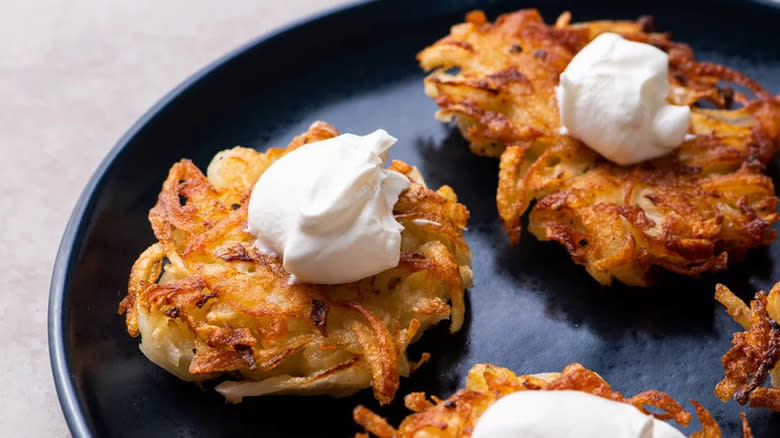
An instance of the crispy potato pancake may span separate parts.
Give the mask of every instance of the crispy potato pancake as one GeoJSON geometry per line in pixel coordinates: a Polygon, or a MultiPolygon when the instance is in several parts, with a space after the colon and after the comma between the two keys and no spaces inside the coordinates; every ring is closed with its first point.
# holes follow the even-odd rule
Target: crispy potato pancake
{"type": "MultiPolygon", "coordinates": [[[[366,434],[358,433],[355,438],[367,438],[373,435],[382,438],[463,438],[471,436],[479,419],[491,404],[502,397],[518,391],[548,390],[576,390],[632,405],[644,413],[665,421],[673,420],[686,428],[693,416],[669,395],[659,391],[649,390],[628,398],[613,390],[608,383],[596,373],[585,368],[580,364],[572,363],[561,372],[518,376],[508,369],[488,364],[476,364],[469,372],[465,387],[444,401],[434,396],[429,401],[423,393],[411,393],[405,397],[405,406],[415,413],[405,418],[396,430],[387,421],[363,406],[357,406],[353,412],[354,420],[366,429],[366,434]],[[652,407],[655,412],[650,412],[646,407],[652,407]]],[[[693,434],[695,438],[717,438],[721,436],[720,428],[707,410],[695,401],[691,400],[703,430],[693,434]]],[[[752,437],[749,426],[743,415],[743,437],[752,437]]]]}
{"type": "Polygon", "coordinates": [[[417,169],[397,160],[389,166],[412,180],[394,207],[394,216],[403,226],[400,265],[354,283],[335,285],[290,284],[280,259],[260,254],[247,230],[247,206],[254,183],[275,160],[300,146],[337,136],[336,128],[318,121],[285,148],[272,148],[264,153],[239,147],[217,153],[204,176],[190,160],[183,160],[172,167],[149,217],[157,242],[144,251],[133,266],[126,295],[118,311],[125,314],[129,335],[142,337],[141,350],[149,359],[184,380],[193,381],[229,377],[215,388],[230,401],[237,402],[245,396],[273,393],[346,396],[370,385],[381,404],[389,403],[394,397],[401,376],[406,376],[428,357],[426,353],[416,364],[406,358],[406,347],[439,321],[450,318],[450,332],[459,331],[464,319],[464,287],[471,287],[471,252],[462,236],[469,214],[450,187],[444,186],[435,192],[427,188],[417,169]]]}
{"type": "Polygon", "coordinates": [[[768,295],[762,291],[757,292],[749,306],[721,283],[716,286],[715,299],[723,304],[727,311],[746,331],[734,333],[732,341],[733,346],[722,358],[725,377],[716,387],[714,393],[724,402],[732,398],[742,405],[749,403],[749,407],[760,407],[780,412],[780,325],[776,322],[780,320],[780,282],[770,290],[768,295]],[[771,381],[771,387],[763,386],[769,376],[771,381]]]}
{"type": "Polygon", "coordinates": [[[499,16],[492,24],[480,10],[467,14],[466,22],[452,27],[451,33],[417,55],[423,70],[432,71],[425,81],[425,91],[441,107],[435,117],[443,121],[454,119],[475,154],[501,158],[497,199],[499,213],[512,245],[521,237],[521,217],[534,202],[527,227],[539,240],[558,241],[599,283],[607,285],[615,279],[629,285],[648,286],[662,269],[690,276],[726,269],[728,262],[741,259],[748,249],[773,242],[777,236],[771,225],[778,220],[773,182],[762,172],[780,144],[780,101],[747,76],[722,65],[696,61],[691,47],[671,40],[669,34],[652,32],[652,19],[646,16],[635,21],[596,21],[571,25],[569,13],[564,13],[554,25],[546,25],[536,10],[524,10],[499,16]],[[696,135],[668,156],[631,166],[620,166],[608,161],[576,139],[559,134],[560,122],[554,88],[572,57],[596,36],[609,30],[632,40],[652,44],[669,54],[670,103],[692,106],[689,132],[696,135]],[[751,97],[724,84],[733,83],[750,92],[751,97]],[[706,109],[697,105],[705,101],[716,109],[706,109]],[[734,101],[743,107],[730,110],[734,101]]]}

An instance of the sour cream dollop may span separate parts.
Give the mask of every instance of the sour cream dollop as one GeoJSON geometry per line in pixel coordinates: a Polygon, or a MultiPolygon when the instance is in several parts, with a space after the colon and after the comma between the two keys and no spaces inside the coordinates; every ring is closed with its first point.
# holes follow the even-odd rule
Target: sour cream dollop
{"type": "Polygon", "coordinates": [[[560,76],[560,85],[555,88],[563,133],[577,138],[609,160],[621,165],[632,164],[664,155],[675,149],[683,142],[689,125],[690,107],[669,104],[666,99],[669,93],[668,72],[668,54],[649,44],[629,41],[614,33],[604,33],[595,38],[574,57],[560,76]]]}
{"type": "Polygon", "coordinates": [[[521,391],[507,395],[490,406],[480,418],[471,438],[685,438],[682,433],[667,423],[644,414],[633,406],[578,391],[521,391]]]}
{"type": "Polygon", "coordinates": [[[272,164],[261,176],[255,185],[249,202],[248,229],[257,239],[255,244],[261,252],[282,258],[284,267],[291,275],[291,282],[334,284],[352,282],[397,266],[399,262],[402,226],[393,217],[393,207],[400,195],[410,184],[409,178],[397,172],[384,169],[390,148],[397,140],[381,129],[365,136],[346,134],[322,141],[305,145],[285,155],[272,164]]]}

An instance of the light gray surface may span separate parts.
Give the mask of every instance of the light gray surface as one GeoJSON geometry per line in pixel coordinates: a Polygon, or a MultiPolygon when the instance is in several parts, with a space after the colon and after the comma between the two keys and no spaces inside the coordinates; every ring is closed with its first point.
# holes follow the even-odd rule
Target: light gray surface
{"type": "Polygon", "coordinates": [[[1,277],[0,336],[0,436],[36,437],[69,435],[57,401],[48,359],[46,324],[48,289],[54,256],[71,209],[93,170],[122,133],[151,105],[190,74],[235,46],[294,20],[346,3],[350,0],[234,0],[223,2],[208,0],[119,0],[113,1],[11,0],[0,2],[0,106],[0,173],[0,267],[1,277]]]}

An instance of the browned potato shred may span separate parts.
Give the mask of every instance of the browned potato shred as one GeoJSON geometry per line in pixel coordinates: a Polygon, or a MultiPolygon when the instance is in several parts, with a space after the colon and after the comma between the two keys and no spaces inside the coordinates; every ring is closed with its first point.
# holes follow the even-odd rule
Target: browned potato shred
{"type": "Polygon", "coordinates": [[[768,295],[762,291],[757,292],[749,306],[724,285],[717,285],[715,299],[726,307],[727,312],[744,327],[745,331],[735,333],[732,340],[733,347],[723,356],[722,361],[725,377],[715,388],[715,394],[724,402],[732,398],[742,405],[749,404],[750,407],[760,407],[780,412],[780,339],[780,326],[777,321],[780,316],[780,282],[770,290],[768,295]],[[763,387],[768,377],[771,377],[773,387],[763,387]]]}
{"type": "Polygon", "coordinates": [[[632,21],[597,21],[571,24],[571,13],[563,13],[554,25],[547,25],[536,10],[529,9],[501,15],[492,24],[480,10],[467,14],[466,22],[452,26],[450,34],[417,54],[423,70],[432,71],[425,80],[425,91],[441,107],[435,117],[444,121],[454,119],[475,154],[501,158],[497,201],[500,217],[512,243],[516,245],[522,233],[521,218],[530,207],[529,231],[541,240],[556,241],[601,284],[609,284],[615,279],[628,285],[649,286],[654,280],[656,271],[665,270],[691,276],[722,270],[732,261],[741,259],[748,249],[773,242],[777,236],[772,226],[778,219],[773,182],[762,171],[780,145],[780,101],[747,76],[724,66],[697,61],[690,46],[672,41],[669,34],[655,32],[651,16],[632,21]],[[670,103],[692,106],[690,132],[697,134],[669,156],[630,166],[620,166],[606,160],[578,140],[559,134],[560,124],[554,89],[561,73],[575,54],[602,32],[616,32],[628,39],[651,44],[669,53],[670,103]],[[734,91],[723,82],[744,86],[753,96],[734,91]],[[718,109],[704,109],[693,104],[706,100],[718,109]],[[744,107],[730,109],[735,101],[744,107]]]}
{"type": "Polygon", "coordinates": [[[185,380],[203,380],[227,375],[234,379],[216,386],[230,401],[239,402],[243,396],[275,393],[348,395],[370,385],[380,403],[389,403],[397,391],[400,376],[406,376],[430,356],[426,354],[416,363],[406,359],[407,346],[418,339],[425,330],[449,317],[452,333],[460,329],[464,319],[464,287],[471,286],[471,253],[462,236],[470,213],[447,185],[435,192],[428,189],[415,168],[396,160],[389,167],[407,176],[412,182],[393,208],[395,217],[403,226],[401,263],[396,267],[353,283],[338,285],[287,284],[289,277],[279,259],[260,254],[253,244],[255,238],[247,232],[247,205],[254,183],[275,160],[298,147],[338,135],[334,127],[317,121],[285,149],[273,148],[264,153],[239,147],[218,153],[204,175],[189,159],[173,165],[149,217],[157,242],[142,253],[132,268],[127,295],[118,308],[125,315],[129,334],[142,337],[141,349],[151,360],[185,380]]]}
{"type": "MultiPolygon", "coordinates": [[[[609,384],[596,373],[576,363],[567,366],[562,372],[519,376],[507,369],[488,364],[476,364],[469,372],[465,387],[444,401],[432,396],[429,402],[423,393],[413,393],[406,396],[405,401],[406,407],[416,413],[406,416],[397,429],[389,425],[387,421],[363,406],[357,406],[353,412],[353,419],[369,433],[355,435],[366,438],[374,435],[380,438],[465,438],[471,436],[479,419],[492,403],[504,396],[519,391],[575,390],[631,405],[643,412],[662,420],[673,420],[683,427],[687,427],[693,416],[666,393],[650,390],[626,399],[620,392],[613,390],[609,384]],[[648,411],[647,406],[655,408],[653,412],[648,411]]],[[[721,438],[721,430],[708,411],[695,401],[691,400],[696,409],[697,416],[702,426],[702,431],[694,433],[691,437],[702,438],[721,438]]],[[[752,437],[749,426],[743,416],[744,437],[752,437]]]]}

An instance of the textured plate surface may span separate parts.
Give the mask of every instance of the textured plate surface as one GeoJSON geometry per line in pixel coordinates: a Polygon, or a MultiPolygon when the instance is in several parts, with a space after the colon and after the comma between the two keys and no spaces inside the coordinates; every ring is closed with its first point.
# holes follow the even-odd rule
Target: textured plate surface
{"type": "MultiPolygon", "coordinates": [[[[154,240],[146,216],[172,163],[187,156],[203,169],[215,152],[238,144],[261,149],[284,145],[316,119],[327,121],[343,132],[367,133],[381,126],[400,139],[392,155],[418,166],[430,185],[450,184],[473,213],[466,237],[474,252],[475,287],[467,293],[467,322],[459,334],[450,337],[445,323],[425,335],[410,357],[429,350],[434,358],[403,383],[393,406],[378,411],[396,421],[406,412],[401,397],[412,390],[447,396],[464,383],[465,374],[474,362],[491,362],[525,373],[556,371],[575,360],[600,373],[627,396],[649,388],[665,391],[681,401],[694,397],[710,409],[729,437],[738,435],[738,405],[721,403],[711,392],[721,377],[720,356],[729,348],[731,335],[738,327],[712,299],[715,282],[724,282],[745,298],[780,279],[780,242],[751,253],[748,259],[725,274],[694,280],[671,277],[652,290],[599,286],[555,243],[540,243],[527,233],[517,247],[511,249],[498,221],[494,198],[498,160],[474,157],[455,130],[432,119],[436,106],[422,91],[422,74],[413,56],[441,36],[471,8],[484,8],[490,17],[524,7],[538,7],[549,23],[564,9],[572,9],[575,21],[655,15],[659,29],[673,31],[675,39],[692,44],[699,59],[728,64],[755,77],[774,93],[780,92],[780,10],[768,3],[715,1],[589,2],[587,6],[554,1],[432,1],[391,0],[366,3],[312,20],[244,46],[206,69],[169,94],[128,132],[105,160],[85,190],[65,232],[52,279],[49,324],[52,363],[59,394],[71,431],[77,436],[231,436],[246,434],[269,436],[349,436],[358,430],[351,421],[351,409],[358,403],[377,408],[369,390],[347,399],[276,397],[252,398],[237,406],[226,405],[219,394],[180,381],[144,359],[115,309],[124,295],[128,272],[136,256],[154,240]]],[[[780,428],[780,415],[760,410],[747,413],[757,438],[774,436],[780,428]]],[[[776,163],[770,173],[779,176],[776,163]]]]}

